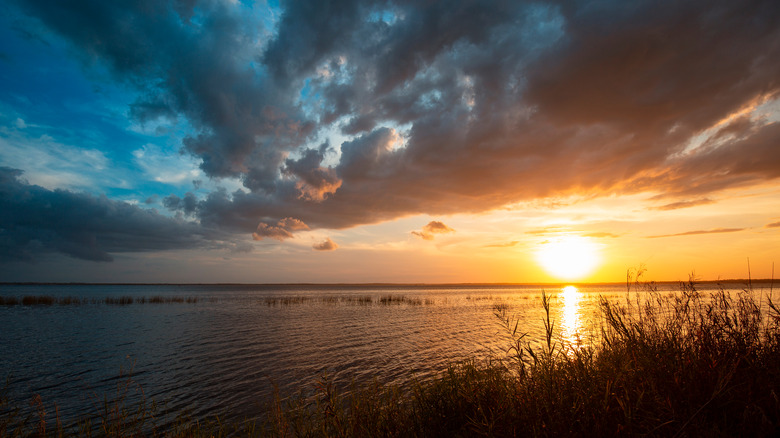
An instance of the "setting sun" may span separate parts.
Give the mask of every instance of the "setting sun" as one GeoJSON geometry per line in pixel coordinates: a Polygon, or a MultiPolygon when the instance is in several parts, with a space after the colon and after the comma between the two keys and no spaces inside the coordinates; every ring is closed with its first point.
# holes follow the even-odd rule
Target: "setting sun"
{"type": "Polygon", "coordinates": [[[541,266],[550,274],[560,279],[571,280],[580,279],[591,273],[598,266],[600,259],[598,246],[589,239],[578,236],[565,236],[543,243],[536,252],[537,259],[541,266]]]}

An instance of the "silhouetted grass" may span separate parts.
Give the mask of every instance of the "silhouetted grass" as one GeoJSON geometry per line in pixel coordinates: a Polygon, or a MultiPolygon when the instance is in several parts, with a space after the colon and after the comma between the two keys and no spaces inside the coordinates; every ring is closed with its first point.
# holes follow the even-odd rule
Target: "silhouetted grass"
{"type": "MultiPolygon", "coordinates": [[[[776,436],[780,430],[780,309],[772,301],[759,298],[750,290],[733,294],[721,290],[710,294],[701,294],[690,281],[673,294],[661,294],[650,285],[644,291],[627,293],[625,300],[600,300],[603,317],[599,340],[591,346],[569,345],[559,337],[548,296],[542,293],[544,340],[534,343],[518,330],[518,323],[507,303],[494,306],[495,315],[509,341],[504,354],[482,361],[470,360],[451,365],[435,379],[414,382],[406,387],[384,386],[376,382],[353,386],[347,397],[335,389],[334,381],[323,377],[314,384],[314,396],[300,396],[284,399],[278,395],[259,424],[251,421],[226,426],[218,420],[199,421],[180,416],[174,424],[155,426],[153,408],[146,404],[116,417],[103,414],[110,425],[101,428],[108,435],[223,436],[230,433],[249,436],[352,436],[356,437],[415,436],[776,436]]],[[[35,435],[42,427],[34,417],[17,436],[35,435]]],[[[402,295],[379,298],[378,305],[410,304],[402,295]]],[[[17,434],[16,430],[5,420],[0,420],[0,436],[17,434]]]]}

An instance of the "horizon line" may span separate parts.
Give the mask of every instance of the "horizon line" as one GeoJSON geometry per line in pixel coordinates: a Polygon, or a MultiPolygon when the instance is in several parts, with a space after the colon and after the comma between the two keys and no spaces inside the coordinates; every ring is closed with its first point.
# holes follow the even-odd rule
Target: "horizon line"
{"type": "MultiPolygon", "coordinates": [[[[207,283],[203,282],[183,283],[167,282],[33,282],[0,282],[0,286],[41,285],[106,286],[234,286],[323,286],[346,287],[385,286],[425,287],[458,286],[543,286],[582,285],[625,285],[626,281],[608,282],[589,282],[585,281],[559,282],[454,282],[450,283],[442,282],[357,282],[353,283],[347,282],[291,282],[287,283],[281,282],[258,283],[222,282],[207,283]]],[[[774,278],[757,279],[741,278],[733,279],[703,280],[695,280],[693,284],[710,283],[744,283],[748,286],[752,283],[774,283],[774,278]]],[[[641,284],[660,283],[664,284],[673,283],[685,283],[689,281],[675,280],[652,280],[638,283],[641,284]]]]}

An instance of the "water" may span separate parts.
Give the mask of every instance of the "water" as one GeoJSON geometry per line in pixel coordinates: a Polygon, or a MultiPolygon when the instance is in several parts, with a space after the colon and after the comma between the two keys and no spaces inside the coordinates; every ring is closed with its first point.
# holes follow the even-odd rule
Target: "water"
{"type": "MultiPolygon", "coordinates": [[[[0,298],[31,296],[76,297],[87,304],[67,305],[0,306],[0,378],[9,378],[7,393],[24,409],[33,395],[39,394],[51,412],[55,403],[65,423],[98,412],[104,399],[127,397],[127,404],[145,398],[165,405],[166,412],[187,412],[196,419],[218,414],[228,420],[259,417],[277,389],[284,395],[292,395],[325,374],[344,389],[352,382],[372,381],[401,385],[436,375],[454,361],[499,354],[509,346],[494,311],[495,304],[505,305],[509,315],[519,320],[519,331],[528,333],[528,339],[539,343],[543,337],[541,286],[261,286],[201,285],[0,285],[0,298]],[[193,297],[198,302],[107,305],[103,299],[123,297],[193,297]],[[388,303],[388,295],[397,299],[388,303]]],[[[575,287],[545,287],[552,299],[552,313],[557,333],[569,342],[588,343],[591,335],[598,332],[598,296],[621,300],[626,295],[625,285],[588,285],[575,287]]],[[[678,289],[673,285],[660,285],[661,291],[678,289]]]]}

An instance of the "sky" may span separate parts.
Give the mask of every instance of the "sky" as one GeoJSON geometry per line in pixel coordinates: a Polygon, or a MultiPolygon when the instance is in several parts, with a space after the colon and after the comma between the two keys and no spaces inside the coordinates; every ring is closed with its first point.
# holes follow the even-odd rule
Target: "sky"
{"type": "Polygon", "coordinates": [[[618,282],[639,268],[654,280],[771,278],[780,256],[780,8],[776,0],[588,1],[264,1],[202,0],[77,1],[7,0],[0,3],[0,281],[45,282],[295,283],[461,283],[618,282]]]}

